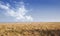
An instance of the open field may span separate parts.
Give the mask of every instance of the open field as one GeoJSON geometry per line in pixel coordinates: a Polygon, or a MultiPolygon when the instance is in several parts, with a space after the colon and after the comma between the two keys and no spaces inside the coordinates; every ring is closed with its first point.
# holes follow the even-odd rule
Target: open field
{"type": "Polygon", "coordinates": [[[0,36],[60,36],[60,22],[39,22],[41,23],[37,22],[32,22],[34,23],[0,23],[0,36]]]}

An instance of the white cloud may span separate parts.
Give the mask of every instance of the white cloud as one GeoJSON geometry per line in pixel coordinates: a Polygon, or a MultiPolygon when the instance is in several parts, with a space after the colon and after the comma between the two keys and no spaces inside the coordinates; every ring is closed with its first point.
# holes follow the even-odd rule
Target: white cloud
{"type": "Polygon", "coordinates": [[[9,9],[9,7],[4,5],[0,4],[0,8],[8,10],[6,9],[9,9]]]}
{"type": "Polygon", "coordinates": [[[6,13],[5,14],[9,16],[14,17],[15,20],[18,21],[33,21],[33,19],[31,15],[29,15],[29,16],[25,14],[30,11],[26,9],[25,6],[24,2],[20,2],[19,5],[21,5],[17,8],[16,9],[15,11],[14,8],[8,4],[4,5],[1,3],[0,4],[0,8],[6,11],[6,13]],[[11,7],[11,8],[10,9],[10,7],[11,7]]]}
{"type": "Polygon", "coordinates": [[[30,16],[26,16],[27,20],[32,20],[34,19],[30,16]]]}

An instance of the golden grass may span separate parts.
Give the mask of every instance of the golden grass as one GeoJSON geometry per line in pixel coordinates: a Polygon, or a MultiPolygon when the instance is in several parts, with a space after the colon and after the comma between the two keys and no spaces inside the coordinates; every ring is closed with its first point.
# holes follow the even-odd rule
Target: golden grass
{"type": "Polygon", "coordinates": [[[39,22],[41,23],[37,22],[32,22],[34,23],[0,23],[0,36],[60,36],[60,22],[39,22]]]}

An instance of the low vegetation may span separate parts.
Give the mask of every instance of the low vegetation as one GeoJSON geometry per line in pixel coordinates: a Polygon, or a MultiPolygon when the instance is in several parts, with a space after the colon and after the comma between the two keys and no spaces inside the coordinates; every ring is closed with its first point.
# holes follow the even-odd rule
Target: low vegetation
{"type": "Polygon", "coordinates": [[[60,22],[43,22],[45,23],[41,22],[40,23],[34,22],[36,23],[32,22],[34,23],[0,23],[0,36],[60,36],[60,22]]]}

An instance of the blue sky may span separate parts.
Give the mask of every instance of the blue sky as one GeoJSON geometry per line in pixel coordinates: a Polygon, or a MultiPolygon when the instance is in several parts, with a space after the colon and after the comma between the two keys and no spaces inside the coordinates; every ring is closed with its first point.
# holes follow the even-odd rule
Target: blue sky
{"type": "Polygon", "coordinates": [[[0,22],[60,22],[60,0],[0,0],[0,22]]]}

